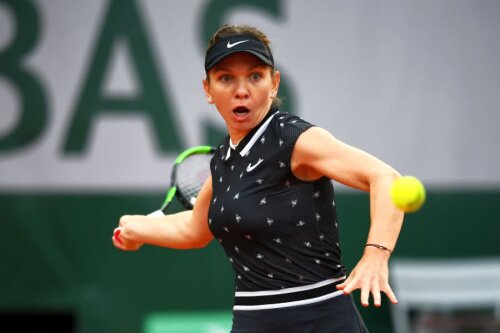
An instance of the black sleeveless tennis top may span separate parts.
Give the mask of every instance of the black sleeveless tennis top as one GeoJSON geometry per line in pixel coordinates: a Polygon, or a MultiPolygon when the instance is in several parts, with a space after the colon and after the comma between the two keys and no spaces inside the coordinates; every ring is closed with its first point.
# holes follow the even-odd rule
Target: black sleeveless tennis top
{"type": "Polygon", "coordinates": [[[223,141],[211,162],[213,193],[209,211],[209,226],[213,234],[225,251],[234,270],[236,290],[245,291],[273,290],[310,284],[345,275],[338,240],[337,218],[333,186],[329,178],[323,178],[310,182],[300,180],[293,175],[291,169],[291,154],[299,135],[313,125],[296,116],[271,110],[264,120],[244,138],[235,149],[230,148],[228,135],[223,141]]]}

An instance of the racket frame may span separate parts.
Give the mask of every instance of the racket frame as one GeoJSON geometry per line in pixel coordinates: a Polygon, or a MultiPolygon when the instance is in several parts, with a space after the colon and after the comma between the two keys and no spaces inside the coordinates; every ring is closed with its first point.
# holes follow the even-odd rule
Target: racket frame
{"type": "Polygon", "coordinates": [[[215,152],[215,148],[206,144],[201,146],[195,146],[185,150],[178,155],[174,162],[171,173],[170,180],[170,186],[166,194],[163,202],[159,210],[165,214],[168,207],[172,201],[175,195],[181,203],[185,209],[192,209],[193,206],[189,200],[183,196],[181,192],[177,190],[177,169],[180,164],[190,156],[200,154],[212,154],[215,152]]]}

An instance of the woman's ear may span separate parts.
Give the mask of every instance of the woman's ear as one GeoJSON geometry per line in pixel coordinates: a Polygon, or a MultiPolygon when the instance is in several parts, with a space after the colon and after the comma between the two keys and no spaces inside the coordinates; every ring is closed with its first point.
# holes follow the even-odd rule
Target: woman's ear
{"type": "Polygon", "coordinates": [[[277,96],[279,88],[280,82],[280,73],[278,70],[274,70],[276,71],[272,72],[272,86],[271,97],[273,98],[277,96]]]}
{"type": "Polygon", "coordinates": [[[213,104],[214,103],[213,98],[210,91],[210,85],[208,79],[204,79],[202,82],[206,97],[209,104],[213,104]]]}

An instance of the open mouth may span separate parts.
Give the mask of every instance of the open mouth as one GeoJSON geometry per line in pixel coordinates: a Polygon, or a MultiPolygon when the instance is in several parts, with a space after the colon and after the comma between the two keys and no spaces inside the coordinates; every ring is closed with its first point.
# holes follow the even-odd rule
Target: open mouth
{"type": "Polygon", "coordinates": [[[239,117],[243,117],[247,115],[250,111],[248,108],[242,106],[240,107],[236,107],[233,111],[234,114],[239,117]]]}

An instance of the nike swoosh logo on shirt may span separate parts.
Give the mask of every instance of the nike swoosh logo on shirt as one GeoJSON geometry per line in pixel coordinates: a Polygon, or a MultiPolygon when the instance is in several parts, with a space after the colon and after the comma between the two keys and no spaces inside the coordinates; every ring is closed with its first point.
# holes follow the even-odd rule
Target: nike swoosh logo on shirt
{"type": "Polygon", "coordinates": [[[227,48],[231,48],[239,44],[250,41],[248,40],[243,40],[241,41],[237,41],[239,42],[232,43],[229,41],[228,40],[227,47],[227,48]]]}
{"type": "Polygon", "coordinates": [[[252,166],[250,162],[248,166],[247,165],[246,171],[249,172],[253,171],[262,161],[263,163],[263,159],[259,159],[258,162],[257,162],[253,165],[252,166]]]}

